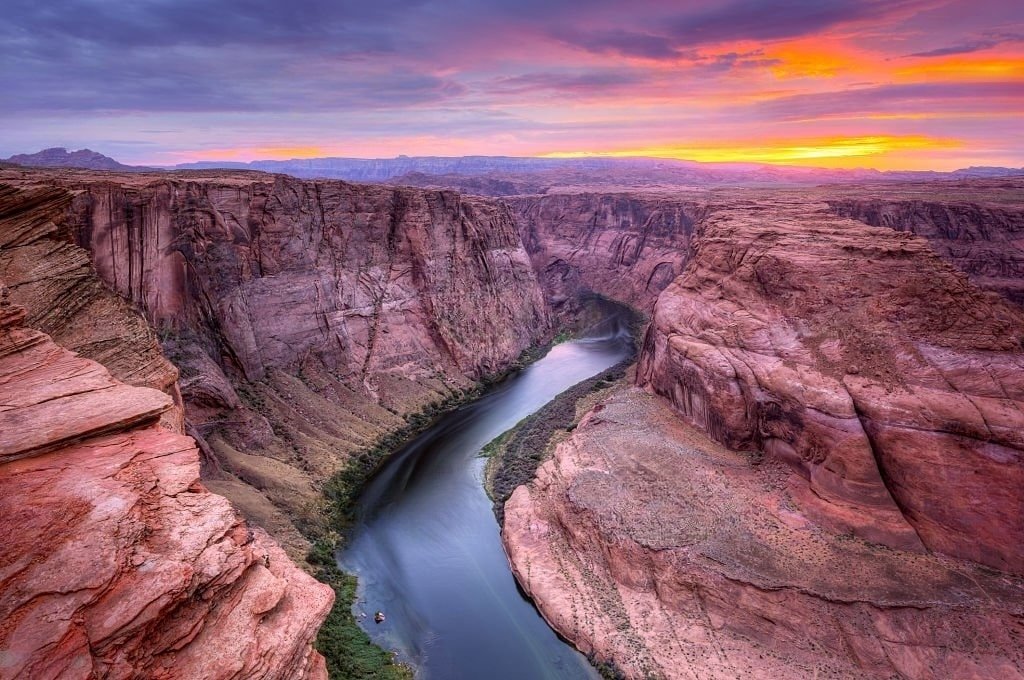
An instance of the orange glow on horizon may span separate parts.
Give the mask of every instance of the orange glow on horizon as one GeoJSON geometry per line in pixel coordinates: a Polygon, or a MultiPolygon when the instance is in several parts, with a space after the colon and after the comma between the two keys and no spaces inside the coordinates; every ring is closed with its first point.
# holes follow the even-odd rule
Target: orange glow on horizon
{"type": "Polygon", "coordinates": [[[882,169],[891,167],[884,157],[899,152],[924,152],[955,148],[963,145],[956,140],[931,138],[922,136],[865,136],[861,137],[840,137],[794,140],[749,141],[732,143],[673,145],[596,152],[554,152],[543,155],[550,158],[613,157],[644,157],[688,160],[709,163],[759,163],[821,167],[871,167],[882,169]]]}
{"type": "MultiPolygon", "coordinates": [[[[569,151],[539,152],[535,149],[511,150],[500,155],[567,159],[593,157],[630,158],[656,158],[713,163],[752,163],[827,168],[872,168],[880,170],[940,169],[938,161],[943,151],[964,149],[965,145],[959,140],[916,135],[898,136],[875,135],[871,136],[839,136],[804,138],[782,138],[684,142],[591,151],[569,151]]],[[[209,160],[251,161],[256,160],[286,160],[331,157],[366,158],[386,158],[403,154],[413,156],[463,156],[464,139],[443,146],[445,140],[389,139],[389,156],[358,145],[336,144],[320,147],[287,147],[281,146],[225,148],[183,152],[169,163],[209,160]]]]}
{"type": "Polygon", "coordinates": [[[220,160],[236,161],[243,162],[258,159],[291,159],[323,157],[329,155],[323,147],[313,146],[267,146],[265,147],[245,147],[206,149],[199,151],[189,151],[175,152],[174,155],[189,161],[220,160]]]}
{"type": "Polygon", "coordinates": [[[1024,86],[1024,60],[1018,52],[985,51],[941,57],[910,56],[896,57],[865,51],[840,40],[801,39],[779,43],[766,51],[766,57],[779,62],[767,67],[777,80],[811,79],[833,80],[841,77],[878,83],[1018,81],[1024,86]]]}

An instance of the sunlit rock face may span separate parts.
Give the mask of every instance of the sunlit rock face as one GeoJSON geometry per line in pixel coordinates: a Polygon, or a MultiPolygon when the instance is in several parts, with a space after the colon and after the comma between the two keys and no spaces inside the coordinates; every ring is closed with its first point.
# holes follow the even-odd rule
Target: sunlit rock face
{"type": "Polygon", "coordinates": [[[333,601],[333,591],[301,571],[263,531],[247,526],[225,498],[208,492],[199,481],[199,454],[194,441],[159,424],[161,415],[175,408],[171,396],[152,388],[128,386],[114,378],[102,365],[61,348],[43,333],[24,326],[26,310],[13,304],[1,284],[4,302],[0,306],[0,527],[6,540],[0,563],[0,676],[35,678],[147,677],[264,678],[327,678],[324,662],[311,645],[333,601]]]}
{"type": "MultiPolygon", "coordinates": [[[[210,488],[229,497],[250,518],[278,538],[293,557],[302,559],[309,547],[296,525],[320,521],[321,482],[346,464],[351,454],[374,444],[381,435],[404,425],[404,417],[472,385],[476,379],[509,367],[524,349],[551,334],[544,297],[508,208],[494,201],[462,197],[452,192],[307,181],[259,173],[226,171],[167,174],[8,170],[0,178],[12,191],[45,190],[51,197],[38,202],[51,234],[46,251],[75,251],[75,267],[94,268],[109,290],[92,277],[107,297],[140,310],[156,330],[155,335],[139,320],[158,356],[156,337],[180,373],[179,385],[187,414],[186,430],[200,442],[204,479],[210,488]]],[[[12,267],[20,270],[47,270],[40,253],[25,253],[12,267]]],[[[125,333],[107,334],[106,348],[125,347],[125,333]]],[[[42,219],[40,209],[30,208],[23,219],[42,219]]],[[[76,269],[60,280],[83,280],[76,269]]],[[[59,333],[64,323],[53,323],[46,330],[59,333]]],[[[71,298],[53,293],[48,300],[71,298]]]]}
{"type": "Polygon", "coordinates": [[[586,651],[614,664],[629,677],[877,678],[1024,677],[1020,644],[1024,557],[1024,314],[1005,297],[970,280],[963,266],[923,237],[838,216],[826,190],[712,195],[691,239],[684,272],[660,293],[641,350],[635,387],[621,387],[594,407],[540,468],[534,483],[520,487],[505,506],[503,537],[516,575],[552,625],[586,651]]]}
{"type": "Polygon", "coordinates": [[[103,365],[116,378],[131,385],[156,388],[172,396],[176,407],[163,415],[164,423],[181,430],[183,413],[177,391],[178,370],[162,355],[157,336],[138,312],[107,287],[96,274],[87,251],[74,245],[63,230],[64,217],[73,200],[73,194],[48,180],[17,186],[0,182],[0,278],[5,281],[10,301],[26,309],[26,325],[46,333],[62,346],[103,365]]]}

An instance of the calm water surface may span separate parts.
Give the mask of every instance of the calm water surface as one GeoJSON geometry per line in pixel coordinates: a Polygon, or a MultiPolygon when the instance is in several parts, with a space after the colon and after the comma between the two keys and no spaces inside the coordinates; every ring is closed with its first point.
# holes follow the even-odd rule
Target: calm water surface
{"type": "Polygon", "coordinates": [[[358,575],[361,589],[355,612],[367,615],[361,622],[376,644],[398,651],[400,658],[417,666],[419,680],[489,679],[500,680],[598,678],[583,656],[560,640],[518,590],[502,547],[498,526],[481,482],[485,460],[477,456],[484,445],[569,387],[619,362],[630,353],[630,339],[625,319],[613,313],[591,331],[592,337],[556,346],[543,358],[474,402],[450,414],[390,458],[365,489],[358,507],[359,517],[347,548],[339,557],[339,566],[358,575]],[[374,624],[372,614],[379,609],[387,615],[384,624],[374,624]]]}

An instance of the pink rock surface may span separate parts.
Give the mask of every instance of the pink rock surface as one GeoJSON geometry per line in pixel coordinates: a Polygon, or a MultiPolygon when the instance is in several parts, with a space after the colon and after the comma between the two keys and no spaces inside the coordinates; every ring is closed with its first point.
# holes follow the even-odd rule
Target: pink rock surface
{"type": "Polygon", "coordinates": [[[73,193],[47,182],[22,186],[0,185],[0,277],[6,284],[11,302],[27,309],[26,325],[49,335],[61,346],[102,364],[116,378],[131,385],[157,388],[177,398],[177,369],[163,356],[155,334],[139,314],[104,285],[92,265],[87,251],[68,242],[63,217],[73,201],[73,193]]]}
{"type": "Polygon", "coordinates": [[[399,369],[403,376],[432,376],[440,370],[475,377],[504,367],[531,343],[546,323],[544,303],[509,210],[497,203],[446,192],[310,181],[259,174],[189,174],[172,176],[132,175],[105,182],[88,176],[70,176],[64,184],[78,193],[66,221],[78,242],[92,254],[98,273],[122,296],[140,305],[154,326],[200,330],[215,325],[217,332],[206,339],[222,352],[214,357],[251,380],[263,378],[268,368],[294,370],[311,355],[341,375],[372,382],[374,374],[399,369]]]}
{"type": "Polygon", "coordinates": [[[964,276],[937,256],[921,238],[836,217],[819,202],[767,200],[717,208],[702,224],[688,268],[659,298],[640,359],[639,382],[669,400],[678,413],[732,449],[760,451],[791,464],[811,482],[802,506],[827,525],[899,549],[936,550],[1016,573],[1024,573],[1024,336],[1024,314],[998,296],[974,287],[964,276]]]}
{"type": "Polygon", "coordinates": [[[595,292],[649,312],[661,291],[682,272],[687,258],[688,243],[695,227],[707,212],[706,195],[682,196],[633,192],[616,194],[572,193],[512,198],[507,201],[515,210],[525,246],[529,252],[549,300],[556,310],[568,302],[570,306],[581,292],[595,292]]]}
{"type": "Polygon", "coordinates": [[[553,627],[584,651],[618,667],[628,678],[774,679],[785,678],[1024,678],[1023,625],[1024,581],[968,562],[926,553],[890,549],[851,535],[824,530],[803,507],[808,482],[785,463],[730,451],[681,421],[663,400],[635,388],[623,388],[593,409],[540,469],[534,482],[518,488],[506,505],[503,538],[516,577],[553,627]]]}
{"type": "Polygon", "coordinates": [[[39,320],[54,319],[44,330],[95,338],[73,347],[107,366],[121,380],[139,385],[149,372],[142,360],[144,335],[128,331],[120,316],[108,323],[90,323],[91,314],[62,313],[84,295],[82,281],[103,282],[158,329],[166,353],[181,371],[180,385],[189,421],[181,428],[201,440],[204,478],[241,508],[247,517],[274,532],[294,558],[301,559],[310,547],[293,524],[320,522],[321,483],[346,464],[348,457],[404,423],[404,417],[472,386],[474,379],[510,366],[524,349],[551,334],[542,292],[509,209],[493,201],[463,197],[452,192],[313,181],[250,172],[118,173],[26,169],[0,171],[0,229],[17,248],[0,249],[0,275],[16,280],[15,295],[39,320]]]}
{"type": "Polygon", "coordinates": [[[934,250],[970,276],[972,282],[982,288],[995,291],[1024,307],[1024,183],[1018,178],[987,184],[981,192],[972,184],[930,184],[905,186],[896,191],[876,187],[834,192],[827,202],[837,215],[856,219],[870,225],[913,233],[926,239],[934,250]]]}
{"type": "Polygon", "coordinates": [[[100,365],[63,350],[42,333],[21,327],[26,312],[6,302],[0,310],[0,529],[6,539],[0,559],[0,677],[7,678],[241,678],[327,678],[323,660],[311,647],[318,627],[333,602],[333,591],[298,569],[265,533],[245,526],[225,498],[209,493],[199,482],[198,453],[193,440],[155,425],[161,413],[171,407],[171,398],[157,390],[121,385],[100,365]]]}

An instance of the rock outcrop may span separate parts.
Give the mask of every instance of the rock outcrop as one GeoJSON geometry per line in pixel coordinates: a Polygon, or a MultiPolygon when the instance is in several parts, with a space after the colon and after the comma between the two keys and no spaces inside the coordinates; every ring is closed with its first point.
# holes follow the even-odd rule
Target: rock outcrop
{"type": "Polygon", "coordinates": [[[124,385],[98,364],[59,347],[47,335],[23,325],[27,312],[10,302],[6,289],[0,286],[0,522],[6,540],[0,562],[0,677],[63,678],[203,677],[208,678],[327,678],[323,660],[311,647],[316,631],[333,602],[333,591],[298,569],[264,532],[247,527],[224,498],[208,492],[199,481],[199,454],[192,439],[161,427],[159,418],[174,407],[172,397],[158,390],[124,385]]]}
{"type": "Polygon", "coordinates": [[[968,274],[972,282],[982,288],[995,291],[1019,305],[1024,305],[1024,180],[1008,178],[995,182],[944,185],[935,184],[903,186],[898,190],[875,188],[853,192],[838,192],[828,200],[831,209],[838,215],[858,220],[870,225],[909,232],[926,238],[935,251],[968,274]]]}
{"type": "Polygon", "coordinates": [[[933,253],[924,239],[835,217],[819,204],[778,200],[720,209],[703,223],[688,270],[660,296],[641,356],[638,380],[668,399],[679,413],[733,450],[759,450],[790,463],[810,480],[805,505],[837,528],[898,549],[932,549],[1020,574],[1024,569],[1024,491],[1024,314],[993,293],[982,291],[933,253]]]}
{"type": "Polygon", "coordinates": [[[707,212],[706,198],[701,194],[679,197],[679,192],[668,194],[608,194],[572,193],[507,199],[516,213],[525,246],[531,257],[550,304],[558,311],[578,299],[581,293],[594,292],[649,312],[661,291],[681,273],[687,259],[689,238],[707,212]]]}
{"type": "MultiPolygon", "coordinates": [[[[250,172],[202,172],[163,174],[123,174],[25,170],[0,173],[10,192],[53,191],[45,219],[66,242],[60,248],[90,255],[103,282],[142,312],[160,335],[164,351],[182,373],[179,381],[188,416],[187,432],[197,438],[203,453],[204,479],[210,488],[229,497],[249,518],[272,532],[295,558],[303,558],[309,547],[295,525],[319,520],[320,483],[344,465],[348,455],[371,445],[383,434],[404,425],[404,417],[472,386],[475,379],[508,367],[522,351],[550,333],[544,298],[508,208],[492,201],[466,198],[451,192],[305,181],[250,172]]],[[[20,257],[22,269],[39,260],[20,257]]],[[[39,209],[27,213],[41,220],[39,209]]]]}
{"type": "Polygon", "coordinates": [[[503,537],[516,577],[554,628],[583,650],[632,678],[756,679],[867,678],[1023,678],[1024,581],[971,563],[926,553],[888,549],[851,535],[823,530],[803,507],[804,481],[782,462],[730,451],[681,421],[664,401],[637,388],[622,388],[591,411],[541,468],[533,484],[519,487],[505,506],[503,537]]]}
{"type": "Polygon", "coordinates": [[[161,390],[175,398],[176,408],[169,412],[180,429],[183,414],[177,392],[178,370],[163,356],[156,336],[142,317],[105,285],[96,274],[87,251],[68,242],[68,236],[58,225],[74,199],[72,193],[49,183],[21,186],[0,185],[0,276],[6,283],[11,302],[27,309],[26,324],[49,335],[60,345],[101,364],[122,382],[161,390]]]}

